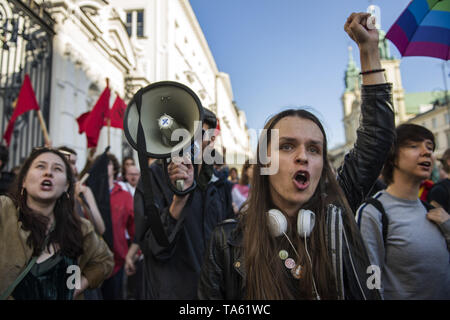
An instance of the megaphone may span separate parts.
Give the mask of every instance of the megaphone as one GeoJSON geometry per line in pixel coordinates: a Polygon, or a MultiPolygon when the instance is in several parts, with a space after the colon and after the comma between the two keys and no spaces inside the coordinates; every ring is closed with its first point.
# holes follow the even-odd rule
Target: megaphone
{"type": "MultiPolygon", "coordinates": [[[[190,152],[195,144],[195,139],[202,135],[203,108],[197,95],[188,87],[180,83],[171,81],[160,81],[152,84],[139,90],[134,96],[127,106],[124,117],[124,130],[125,136],[131,146],[138,151],[139,157],[143,156],[167,160],[163,161],[165,174],[167,174],[167,162],[174,154],[181,155],[186,149],[190,152]]],[[[183,180],[178,180],[176,189],[172,188],[172,184],[168,183],[173,191],[180,195],[190,192],[195,186],[183,191],[183,180]]]]}

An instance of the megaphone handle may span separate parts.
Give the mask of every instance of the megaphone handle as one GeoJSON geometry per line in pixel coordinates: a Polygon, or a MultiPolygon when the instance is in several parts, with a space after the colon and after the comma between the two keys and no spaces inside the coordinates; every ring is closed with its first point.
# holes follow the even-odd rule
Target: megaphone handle
{"type": "Polygon", "coordinates": [[[184,187],[184,180],[180,179],[181,180],[177,180],[176,183],[176,187],[179,191],[183,191],[184,187]]]}
{"type": "MultiPolygon", "coordinates": [[[[192,186],[185,190],[181,190],[184,188],[184,180],[178,180],[176,182],[177,186],[174,186],[170,181],[167,170],[168,166],[167,159],[163,159],[163,174],[169,186],[169,187],[176,195],[183,196],[193,191],[197,186],[195,179],[194,178],[192,186]],[[179,188],[179,181],[183,182],[183,188],[179,188]]],[[[194,175],[198,174],[197,173],[195,165],[194,168],[194,175]]]]}

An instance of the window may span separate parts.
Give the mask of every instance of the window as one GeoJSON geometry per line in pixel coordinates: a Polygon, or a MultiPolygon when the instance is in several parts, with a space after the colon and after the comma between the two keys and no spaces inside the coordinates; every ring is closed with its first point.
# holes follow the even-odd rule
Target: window
{"type": "Polygon", "coordinates": [[[138,12],[137,10],[137,37],[143,37],[144,35],[144,12],[143,10],[139,10],[138,12]]]}
{"type": "Polygon", "coordinates": [[[436,128],[437,127],[437,123],[436,118],[432,118],[432,128],[436,128]]]}
{"type": "Polygon", "coordinates": [[[125,24],[127,32],[130,37],[136,36],[137,37],[144,37],[144,10],[140,9],[142,10],[131,10],[126,12],[126,22],[125,24]]]}
{"type": "Polygon", "coordinates": [[[446,131],[447,143],[447,148],[449,148],[450,146],[450,131],[448,130],[446,131]]]}
{"type": "Polygon", "coordinates": [[[131,36],[132,32],[132,12],[127,12],[126,15],[126,29],[129,36],[131,36]]]}

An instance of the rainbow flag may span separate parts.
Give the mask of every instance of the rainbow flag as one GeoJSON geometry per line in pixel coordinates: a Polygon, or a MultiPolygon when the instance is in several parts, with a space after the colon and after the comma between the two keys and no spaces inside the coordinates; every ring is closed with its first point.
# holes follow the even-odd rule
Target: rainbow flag
{"type": "Polygon", "coordinates": [[[387,39],[391,40],[403,56],[426,56],[439,58],[445,60],[449,60],[450,56],[450,0],[413,0],[391,27],[386,35],[387,39]]]}

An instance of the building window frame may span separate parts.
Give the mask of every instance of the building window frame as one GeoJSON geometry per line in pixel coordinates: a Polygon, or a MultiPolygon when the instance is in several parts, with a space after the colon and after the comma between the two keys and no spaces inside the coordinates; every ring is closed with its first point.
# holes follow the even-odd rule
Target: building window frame
{"type": "Polygon", "coordinates": [[[145,21],[144,10],[142,9],[138,10],[136,10],[136,35],[138,38],[142,38],[145,37],[145,21]]]}
{"type": "Polygon", "coordinates": [[[126,30],[128,34],[131,38],[132,35],[133,27],[133,12],[131,11],[126,11],[126,19],[125,24],[126,30]]]}
{"type": "Polygon", "coordinates": [[[433,116],[431,123],[432,121],[432,128],[435,129],[437,128],[437,119],[434,117],[433,116]]]}
{"type": "Polygon", "coordinates": [[[131,37],[141,38],[145,38],[146,37],[145,32],[145,10],[143,9],[132,9],[126,11],[126,17],[125,24],[127,31],[128,35],[131,37]]]}
{"type": "Polygon", "coordinates": [[[447,148],[450,148],[450,130],[446,130],[447,145],[447,148]]]}

